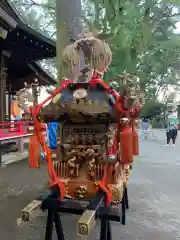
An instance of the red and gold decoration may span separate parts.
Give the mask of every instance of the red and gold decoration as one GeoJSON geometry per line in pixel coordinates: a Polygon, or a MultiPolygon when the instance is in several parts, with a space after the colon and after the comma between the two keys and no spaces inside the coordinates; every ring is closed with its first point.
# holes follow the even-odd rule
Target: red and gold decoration
{"type": "MultiPolygon", "coordinates": [[[[49,186],[58,185],[61,193],[61,199],[65,197],[82,200],[92,198],[99,188],[106,193],[108,206],[113,201],[117,203],[122,200],[124,186],[127,184],[127,173],[130,165],[133,161],[133,155],[138,155],[138,137],[135,128],[134,122],[139,116],[141,107],[139,101],[137,85],[133,84],[132,77],[124,73],[124,82],[120,86],[120,94],[114,89],[101,80],[101,75],[107,70],[112,58],[112,54],[108,45],[101,37],[101,35],[91,36],[83,36],[65,49],[62,55],[62,66],[64,77],[72,80],[64,80],[61,88],[55,90],[47,99],[37,106],[30,109],[34,120],[34,136],[42,146],[47,158],[49,175],[51,180],[49,186]],[[50,121],[58,121],[61,126],[57,133],[57,157],[56,161],[52,162],[52,153],[45,141],[42,131],[42,122],[47,123],[50,121]],[[82,55],[84,59],[84,66],[80,66],[82,55]]],[[[30,150],[30,159],[35,158],[33,152],[35,147],[32,142],[30,150]]],[[[30,167],[39,167],[39,165],[31,162],[30,167]]],[[[123,75],[119,77],[123,80],[123,75]]]]}

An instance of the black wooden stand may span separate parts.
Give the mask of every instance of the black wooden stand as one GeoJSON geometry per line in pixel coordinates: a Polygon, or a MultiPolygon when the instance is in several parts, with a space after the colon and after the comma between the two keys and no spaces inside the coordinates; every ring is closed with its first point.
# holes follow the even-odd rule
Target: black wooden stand
{"type": "Polygon", "coordinates": [[[55,223],[55,226],[57,237],[58,240],[65,240],[62,226],[61,220],[58,212],[55,212],[48,210],[48,215],[47,220],[46,231],[45,240],[52,240],[53,230],[53,226],[55,223]]]}
{"type": "MultiPolygon", "coordinates": [[[[62,201],[58,200],[59,191],[56,187],[50,190],[49,190],[38,199],[42,199],[42,204],[41,208],[43,211],[48,210],[47,222],[46,229],[45,240],[52,240],[53,231],[53,227],[55,224],[55,228],[57,236],[57,240],[65,240],[61,221],[59,213],[66,213],[78,215],[82,215],[86,210],[94,210],[96,214],[95,213],[96,218],[101,220],[100,236],[100,240],[112,240],[112,235],[111,230],[110,221],[120,222],[120,217],[119,208],[112,207],[106,208],[104,204],[105,200],[105,192],[100,191],[90,200],[88,205],[84,206],[79,202],[71,200],[64,200],[62,201]]],[[[128,206],[127,188],[124,189],[124,194],[122,202],[122,224],[125,224],[125,213],[128,206]]]]}
{"type": "Polygon", "coordinates": [[[126,221],[126,209],[129,209],[129,207],[128,194],[127,187],[124,187],[123,198],[121,202],[121,208],[122,216],[121,221],[122,225],[125,225],[126,221]]]}

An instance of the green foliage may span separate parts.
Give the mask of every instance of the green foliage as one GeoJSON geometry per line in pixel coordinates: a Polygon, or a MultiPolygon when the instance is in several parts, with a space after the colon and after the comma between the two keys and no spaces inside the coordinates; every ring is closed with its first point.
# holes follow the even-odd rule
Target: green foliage
{"type": "Polygon", "coordinates": [[[153,100],[148,100],[144,105],[142,108],[141,117],[145,117],[154,118],[163,113],[165,107],[163,103],[153,100]]]}
{"type": "Polygon", "coordinates": [[[10,2],[12,3],[20,14],[24,21],[26,23],[36,30],[50,37],[55,37],[56,30],[55,5],[55,0],[44,0],[40,1],[32,0],[11,0],[10,2]]]}
{"type": "MultiPolygon", "coordinates": [[[[157,99],[161,91],[168,88],[168,86],[179,87],[180,65],[180,48],[179,33],[176,32],[176,25],[180,20],[180,0],[120,0],[82,0],[83,16],[83,22],[90,21],[100,30],[107,32],[111,32],[112,36],[108,40],[113,53],[113,60],[109,70],[104,76],[104,80],[106,81],[125,71],[135,74],[139,79],[140,86],[146,98],[149,102],[145,104],[144,109],[146,108],[149,113],[149,107],[152,103],[154,110],[150,110],[157,112],[157,105],[149,100],[153,98],[155,102],[159,104],[157,99]]],[[[32,16],[33,21],[26,19],[33,27],[42,31],[51,36],[55,36],[56,32],[55,21],[55,0],[43,0],[41,2],[34,0],[12,0],[24,16],[28,14],[32,16]],[[38,16],[39,20],[32,15],[38,16]],[[31,14],[30,9],[34,9],[31,14]],[[38,11],[39,15],[35,15],[38,11]]]]}
{"type": "Polygon", "coordinates": [[[141,89],[148,98],[153,92],[153,97],[156,98],[158,93],[159,87],[163,87],[167,85],[177,86],[179,79],[180,47],[179,34],[175,33],[176,24],[179,20],[179,5],[180,1],[173,2],[168,0],[161,1],[151,0],[142,1],[138,0],[132,1],[104,0],[90,0],[94,6],[98,6],[99,13],[94,16],[94,22],[96,26],[105,31],[110,31],[113,33],[113,37],[109,40],[113,54],[113,61],[109,70],[106,74],[105,79],[111,78],[125,70],[139,77],[141,89]]]}

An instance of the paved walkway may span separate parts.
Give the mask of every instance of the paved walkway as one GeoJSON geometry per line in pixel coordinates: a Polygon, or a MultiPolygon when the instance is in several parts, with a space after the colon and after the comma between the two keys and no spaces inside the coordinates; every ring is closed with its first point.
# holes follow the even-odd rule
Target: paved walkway
{"type": "Polygon", "coordinates": [[[11,152],[7,153],[2,156],[2,167],[5,167],[10,164],[16,162],[24,160],[28,158],[28,151],[26,148],[23,153],[20,153],[16,151],[15,152],[11,152]]]}
{"type": "MultiPolygon", "coordinates": [[[[26,160],[17,162],[9,165],[5,168],[0,169],[0,240],[26,240],[30,238],[26,237],[26,226],[25,229],[23,224],[21,228],[16,226],[16,220],[20,215],[20,211],[31,201],[36,198],[38,194],[44,187],[47,183],[47,173],[45,165],[40,168],[42,169],[37,169],[33,170],[28,168],[28,160],[26,160]]],[[[27,236],[29,233],[27,231],[27,236]]],[[[34,233],[31,234],[34,236],[34,233]]],[[[30,226],[29,232],[31,228],[30,226]]]]}
{"type": "MultiPolygon", "coordinates": [[[[136,160],[133,167],[131,179],[129,185],[129,191],[130,209],[127,215],[127,225],[123,226],[117,223],[113,224],[113,240],[150,240],[154,239],[161,240],[176,240],[180,238],[180,193],[179,189],[180,183],[180,138],[175,148],[163,148],[164,133],[161,133],[162,141],[153,141],[149,140],[141,141],[141,154],[136,160]]],[[[43,240],[45,228],[45,214],[41,213],[29,223],[26,223],[18,227],[16,225],[16,219],[19,215],[21,209],[38,195],[39,191],[43,189],[47,182],[47,178],[46,167],[44,166],[39,170],[30,170],[26,161],[22,161],[18,163],[10,165],[4,169],[0,169],[0,240],[43,240]]],[[[76,224],[78,217],[64,215],[62,218],[65,232],[68,233],[66,240],[75,240],[76,224]]],[[[89,240],[98,240],[98,231],[96,228],[89,240]]]]}
{"type": "Polygon", "coordinates": [[[23,160],[28,158],[29,140],[29,138],[24,138],[24,151],[25,152],[21,153],[17,151],[11,152],[4,154],[3,153],[2,160],[2,167],[5,167],[10,164],[16,162],[23,160]]]}

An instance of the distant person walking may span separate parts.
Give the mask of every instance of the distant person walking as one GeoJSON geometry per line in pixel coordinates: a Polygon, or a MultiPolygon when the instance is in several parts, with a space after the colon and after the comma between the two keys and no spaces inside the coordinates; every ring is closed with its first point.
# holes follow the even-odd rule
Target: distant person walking
{"type": "Polygon", "coordinates": [[[143,118],[141,122],[141,138],[144,139],[148,139],[148,135],[149,125],[150,127],[149,119],[147,118],[143,118]]]}
{"type": "Polygon", "coordinates": [[[167,123],[166,134],[167,140],[167,144],[165,146],[175,146],[176,141],[177,137],[177,133],[178,127],[179,122],[176,116],[174,115],[172,110],[170,110],[169,112],[168,110],[167,123]],[[172,139],[172,145],[170,143],[172,139]]]}

